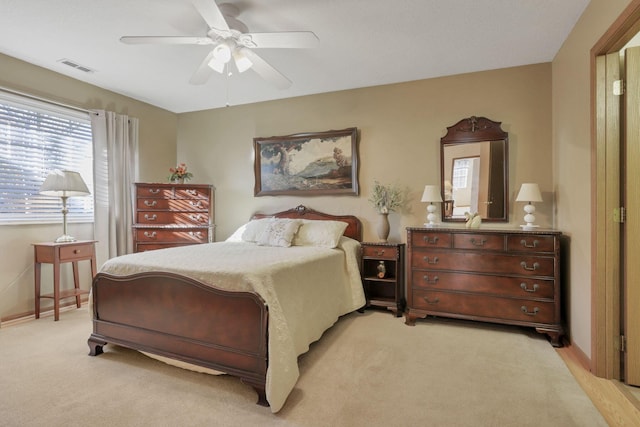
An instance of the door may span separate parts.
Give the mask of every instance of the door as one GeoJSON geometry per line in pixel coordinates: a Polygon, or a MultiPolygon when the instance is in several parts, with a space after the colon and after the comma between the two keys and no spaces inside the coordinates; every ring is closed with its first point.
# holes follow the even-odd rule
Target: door
{"type": "Polygon", "coordinates": [[[640,264],[639,260],[640,252],[640,47],[634,47],[625,49],[625,97],[623,157],[623,204],[626,208],[626,217],[623,227],[623,257],[624,255],[622,298],[623,314],[623,333],[626,338],[626,350],[624,354],[624,378],[626,383],[633,385],[640,386],[640,264]]]}

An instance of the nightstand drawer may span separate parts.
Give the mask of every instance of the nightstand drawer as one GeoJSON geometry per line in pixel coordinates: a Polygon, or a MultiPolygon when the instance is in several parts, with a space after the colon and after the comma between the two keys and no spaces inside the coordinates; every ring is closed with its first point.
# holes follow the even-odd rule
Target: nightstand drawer
{"type": "Polygon", "coordinates": [[[62,246],[59,248],[60,260],[66,262],[68,261],[89,259],[93,256],[94,250],[93,242],[92,244],[80,245],[74,245],[62,246]]]}
{"type": "Polygon", "coordinates": [[[384,260],[396,260],[398,257],[398,250],[396,246],[370,246],[366,245],[368,246],[363,246],[363,251],[362,256],[368,258],[372,258],[384,260]]]}

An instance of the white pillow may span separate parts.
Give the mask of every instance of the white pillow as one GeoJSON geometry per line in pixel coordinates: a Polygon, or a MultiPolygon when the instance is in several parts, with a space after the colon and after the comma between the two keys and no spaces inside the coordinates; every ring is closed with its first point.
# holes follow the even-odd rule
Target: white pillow
{"type": "Polygon", "coordinates": [[[274,218],[269,217],[267,218],[255,219],[250,221],[246,224],[245,228],[241,236],[242,241],[249,242],[257,242],[259,238],[266,228],[267,228],[268,224],[274,220],[274,218]]]}
{"type": "Polygon", "coordinates": [[[305,220],[304,220],[294,239],[293,245],[300,246],[314,246],[332,248],[336,248],[349,223],[341,221],[305,220]]]}
{"type": "Polygon", "coordinates": [[[267,246],[290,247],[293,239],[301,224],[301,221],[296,219],[274,219],[266,224],[267,226],[258,238],[257,243],[258,245],[267,246]]]}
{"type": "Polygon", "coordinates": [[[247,225],[246,223],[241,226],[230,236],[225,240],[228,242],[242,242],[242,235],[246,229],[247,225]]]}

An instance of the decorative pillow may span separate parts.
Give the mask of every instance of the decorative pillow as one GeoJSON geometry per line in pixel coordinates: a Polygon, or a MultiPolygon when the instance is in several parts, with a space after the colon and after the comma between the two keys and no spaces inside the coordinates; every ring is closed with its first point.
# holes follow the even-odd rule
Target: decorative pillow
{"type": "Polygon", "coordinates": [[[274,219],[269,222],[266,228],[258,238],[257,243],[258,245],[269,246],[290,247],[293,239],[301,224],[301,221],[296,219],[274,219]]]}
{"type": "Polygon", "coordinates": [[[338,221],[308,220],[304,220],[294,239],[293,245],[300,246],[315,246],[331,248],[336,248],[349,223],[338,221]]]}
{"type": "Polygon", "coordinates": [[[246,224],[245,228],[241,236],[242,241],[249,242],[257,242],[258,239],[267,227],[270,222],[274,221],[274,218],[269,217],[267,218],[255,219],[250,221],[246,224]]]}

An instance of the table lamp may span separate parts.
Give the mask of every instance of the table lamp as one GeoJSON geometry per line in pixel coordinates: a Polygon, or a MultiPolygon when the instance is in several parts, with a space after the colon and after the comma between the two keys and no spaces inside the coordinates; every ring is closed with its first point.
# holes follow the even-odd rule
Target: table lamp
{"type": "Polygon", "coordinates": [[[427,217],[428,223],[424,223],[425,227],[433,227],[436,225],[435,221],[437,217],[435,213],[437,206],[433,203],[439,203],[443,201],[441,196],[439,187],[435,185],[426,185],[421,199],[422,202],[428,202],[427,210],[428,214],[427,217]]]}
{"type": "Polygon", "coordinates": [[[48,196],[56,196],[62,198],[63,230],[63,235],[57,238],[54,242],[72,242],[77,239],[67,234],[67,198],[74,196],[84,196],[90,194],[88,189],[80,174],[78,172],[63,170],[55,170],[49,174],[40,188],[39,193],[48,196]]]}
{"type": "Polygon", "coordinates": [[[534,224],[535,220],[535,206],[530,202],[542,202],[542,198],[538,184],[534,183],[523,183],[519,192],[516,198],[516,202],[528,202],[524,207],[525,214],[524,219],[526,224],[520,226],[525,230],[531,231],[538,227],[538,225],[534,224]]]}

